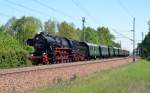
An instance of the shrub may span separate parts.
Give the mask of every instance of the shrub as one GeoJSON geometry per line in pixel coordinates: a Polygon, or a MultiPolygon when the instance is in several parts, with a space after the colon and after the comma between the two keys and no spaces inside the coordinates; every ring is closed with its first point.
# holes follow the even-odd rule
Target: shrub
{"type": "Polygon", "coordinates": [[[34,48],[30,46],[25,46],[24,49],[30,53],[30,54],[34,52],[34,48]]]}
{"type": "Polygon", "coordinates": [[[13,37],[8,34],[4,32],[0,32],[0,68],[4,68],[17,67],[27,66],[31,65],[31,62],[27,59],[26,55],[28,54],[28,51],[24,50],[17,40],[13,38],[13,37]]]}

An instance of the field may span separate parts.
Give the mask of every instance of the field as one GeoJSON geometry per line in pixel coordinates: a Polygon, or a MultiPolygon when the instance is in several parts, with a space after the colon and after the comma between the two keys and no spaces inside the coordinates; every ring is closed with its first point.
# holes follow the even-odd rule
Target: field
{"type": "Polygon", "coordinates": [[[134,63],[131,63],[131,64],[110,70],[105,71],[97,72],[91,75],[83,77],[77,77],[71,80],[61,81],[59,83],[52,85],[47,86],[39,89],[34,90],[31,92],[29,93],[150,93],[150,63],[149,61],[141,60],[134,63]]]}

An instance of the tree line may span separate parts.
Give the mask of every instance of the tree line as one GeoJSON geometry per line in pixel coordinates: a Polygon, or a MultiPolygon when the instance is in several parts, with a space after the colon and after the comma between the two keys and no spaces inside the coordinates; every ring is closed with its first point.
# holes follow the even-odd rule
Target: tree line
{"type": "Polygon", "coordinates": [[[30,38],[32,38],[38,33],[41,31],[44,31],[51,35],[52,35],[69,38],[70,39],[81,41],[83,41],[83,34],[85,34],[85,42],[87,42],[97,44],[106,45],[116,47],[120,47],[120,44],[114,42],[115,38],[115,36],[109,32],[111,31],[106,27],[102,26],[103,27],[97,27],[97,29],[95,29],[91,27],[85,27],[85,31],[83,33],[82,29],[75,27],[76,26],[72,23],[69,23],[65,21],[61,22],[57,22],[54,20],[50,20],[50,19],[43,23],[42,23],[40,19],[30,16],[24,16],[18,19],[14,17],[8,20],[6,24],[0,26],[0,68],[3,67],[12,67],[25,66],[30,65],[30,61],[27,59],[25,59],[28,54],[33,52],[35,50],[31,47],[26,45],[26,40],[30,38]]]}
{"type": "Polygon", "coordinates": [[[7,32],[11,35],[17,38],[22,45],[24,45],[26,40],[33,37],[40,31],[44,31],[51,35],[55,35],[68,38],[71,39],[81,41],[83,41],[83,34],[85,33],[85,41],[91,43],[106,45],[110,46],[119,47],[121,46],[118,43],[114,42],[115,38],[116,37],[112,34],[110,32],[108,28],[103,26],[96,29],[95,29],[91,27],[85,27],[85,32],[83,32],[82,29],[78,28],[77,29],[73,23],[67,23],[66,21],[60,22],[60,23],[53,20],[48,20],[42,24],[42,22],[38,19],[34,17],[29,16],[29,17],[24,16],[19,19],[17,19],[14,17],[9,20],[8,21],[6,24],[1,26],[0,29],[1,29],[6,32],[7,32]]]}
{"type": "Polygon", "coordinates": [[[147,33],[149,34],[147,34],[142,42],[138,44],[137,51],[138,53],[136,54],[138,54],[142,57],[146,59],[150,60],[150,32],[147,33]]]}

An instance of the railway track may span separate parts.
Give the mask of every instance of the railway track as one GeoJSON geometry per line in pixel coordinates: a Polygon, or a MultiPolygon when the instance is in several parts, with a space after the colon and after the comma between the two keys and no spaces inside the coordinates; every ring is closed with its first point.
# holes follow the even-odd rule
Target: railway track
{"type": "Polygon", "coordinates": [[[26,93],[30,90],[36,88],[37,88],[51,84],[56,83],[61,80],[70,79],[74,77],[75,76],[83,76],[88,75],[97,71],[110,69],[116,67],[127,64],[131,62],[132,62],[132,58],[128,57],[123,57],[125,58],[114,58],[108,59],[94,60],[79,62],[69,63],[57,64],[49,65],[45,65],[29,67],[18,68],[6,69],[1,69],[0,72],[0,93],[26,93]]]}
{"type": "Polygon", "coordinates": [[[72,66],[76,66],[89,64],[93,64],[101,62],[107,62],[112,61],[123,60],[131,57],[124,57],[122,58],[116,58],[102,59],[92,60],[88,61],[84,61],[69,63],[63,63],[59,64],[45,65],[36,66],[28,67],[17,68],[5,69],[0,69],[0,75],[4,75],[16,73],[28,72],[33,71],[41,70],[50,69],[63,68],[72,66]]]}

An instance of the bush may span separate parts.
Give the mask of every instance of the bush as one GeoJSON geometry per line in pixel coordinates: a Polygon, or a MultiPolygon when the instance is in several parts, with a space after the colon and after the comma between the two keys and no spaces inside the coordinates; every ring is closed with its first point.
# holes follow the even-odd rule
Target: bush
{"type": "Polygon", "coordinates": [[[24,49],[30,53],[30,54],[34,52],[34,48],[30,46],[25,46],[24,49]]]}
{"type": "Polygon", "coordinates": [[[0,68],[5,68],[18,67],[27,66],[31,65],[31,63],[27,58],[28,51],[24,50],[17,40],[12,37],[6,33],[4,32],[0,32],[0,68]]]}

